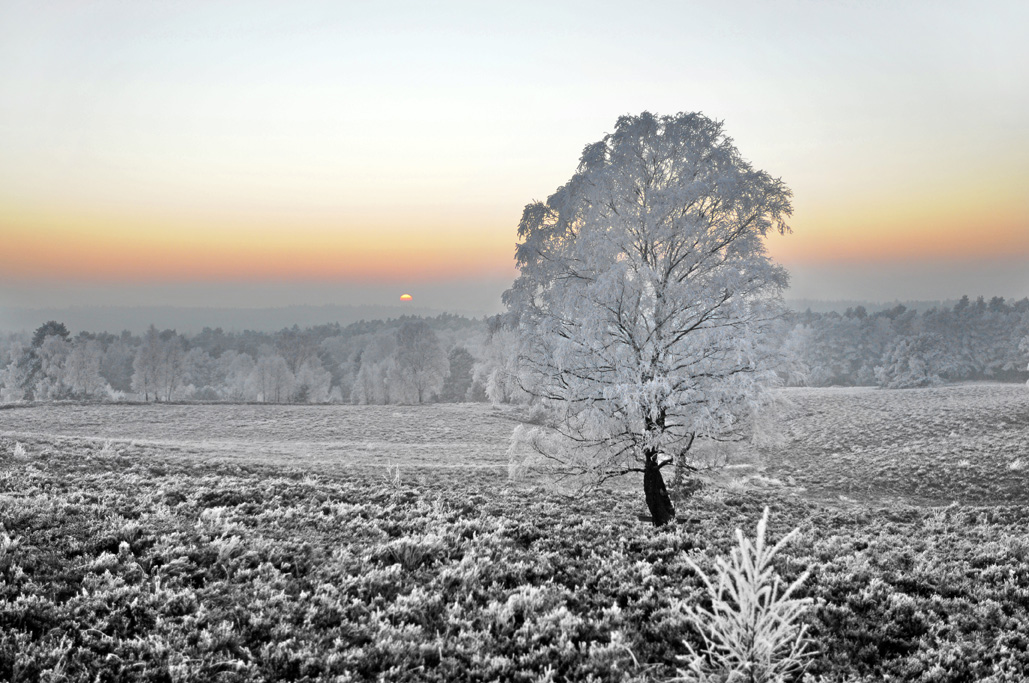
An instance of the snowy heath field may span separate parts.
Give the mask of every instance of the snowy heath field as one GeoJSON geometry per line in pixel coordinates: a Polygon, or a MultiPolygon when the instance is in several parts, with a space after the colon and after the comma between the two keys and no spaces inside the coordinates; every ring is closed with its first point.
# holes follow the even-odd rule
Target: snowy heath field
{"type": "Polygon", "coordinates": [[[804,630],[807,672],[817,680],[1020,680],[1029,668],[1029,546],[1025,541],[1029,390],[1019,385],[973,384],[920,390],[788,389],[784,441],[757,449],[735,449],[697,494],[670,490],[679,512],[677,522],[658,529],[636,518],[647,511],[636,483],[571,496],[507,475],[507,450],[519,413],[478,405],[408,407],[42,404],[0,410],[0,626],[0,676],[8,680],[610,680],[668,680],[701,671],[691,655],[710,645],[694,608],[713,609],[701,572],[712,575],[736,547],[735,528],[753,538],[765,506],[770,508],[767,538],[772,544],[799,528],[770,564],[786,586],[809,573],[791,597],[805,602],[796,625],[804,630]]]}

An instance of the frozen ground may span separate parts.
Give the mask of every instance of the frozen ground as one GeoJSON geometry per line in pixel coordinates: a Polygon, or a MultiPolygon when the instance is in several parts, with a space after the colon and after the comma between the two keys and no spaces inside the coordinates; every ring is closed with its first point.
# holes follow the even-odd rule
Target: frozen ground
{"type": "MultiPolygon", "coordinates": [[[[1029,388],[1022,385],[970,384],[927,389],[891,391],[861,388],[793,389],[784,392],[790,404],[782,415],[786,442],[744,458],[756,466],[727,471],[724,480],[737,476],[755,486],[783,486],[809,498],[847,502],[934,504],[1020,504],[1029,502],[1029,388]]],[[[0,410],[0,438],[24,442],[32,450],[109,441],[124,456],[152,456],[333,469],[338,467],[382,470],[388,464],[417,469],[473,468],[501,473],[506,469],[508,441],[519,411],[482,404],[414,406],[143,405],[101,405],[45,404],[0,410]]]]}
{"type": "Polygon", "coordinates": [[[877,503],[902,502],[917,504],[1021,504],[1029,502],[1029,388],[1019,384],[964,384],[937,388],[886,391],[868,388],[793,389],[786,392],[793,404],[786,414],[786,444],[763,452],[767,475],[804,488],[808,496],[877,503]]]}
{"type": "Polygon", "coordinates": [[[972,385],[921,391],[791,390],[783,445],[757,453],[740,453],[721,474],[728,484],[677,503],[678,523],[657,529],[637,519],[644,507],[638,479],[573,497],[505,479],[505,452],[518,409],[497,410],[485,405],[410,407],[44,405],[0,410],[0,680],[237,680],[556,680],[669,681],[680,666],[686,643],[701,646],[682,609],[703,599],[702,584],[690,562],[709,570],[734,544],[734,529],[753,530],[766,505],[772,509],[771,538],[800,529],[776,560],[786,584],[810,570],[797,595],[815,603],[805,621],[816,644],[812,680],[951,682],[1025,680],[1029,665],[1029,544],[1026,540],[1029,391],[1024,386],[972,385]],[[400,477],[387,476],[386,463],[400,465],[400,477]]]}
{"type": "Polygon", "coordinates": [[[436,468],[465,467],[506,469],[508,440],[515,423],[512,411],[481,404],[414,406],[171,405],[110,405],[46,404],[0,410],[0,436],[22,441],[59,444],[110,441],[123,456],[137,454],[227,460],[243,460],[257,464],[291,465],[314,468],[372,466],[381,470],[388,464],[436,468]]]}

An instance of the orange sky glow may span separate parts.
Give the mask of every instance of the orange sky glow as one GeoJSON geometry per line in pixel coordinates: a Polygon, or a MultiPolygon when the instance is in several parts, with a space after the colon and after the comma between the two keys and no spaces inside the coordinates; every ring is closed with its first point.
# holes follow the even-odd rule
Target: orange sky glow
{"type": "Polygon", "coordinates": [[[513,239],[497,239],[498,232],[475,231],[452,225],[411,228],[386,224],[349,230],[345,223],[313,226],[309,223],[262,224],[258,221],[236,226],[222,218],[136,218],[50,214],[42,212],[14,217],[0,209],[5,225],[5,248],[0,254],[0,269],[9,276],[32,278],[69,278],[107,282],[148,280],[179,281],[260,280],[264,279],[349,281],[370,279],[466,277],[508,271],[514,276],[513,239]]]}
{"type": "Polygon", "coordinates": [[[1028,4],[1004,1],[919,3],[761,3],[736,0],[712,4],[643,2],[639,16],[661,12],[662,22],[611,21],[626,12],[623,3],[600,0],[584,15],[575,3],[531,1],[504,5],[452,2],[339,3],[305,0],[287,8],[277,3],[118,3],[104,1],[6,4],[0,28],[0,306],[123,305],[131,288],[161,304],[158,282],[196,286],[173,305],[218,305],[221,283],[284,283],[281,301],[307,303],[290,283],[324,283],[321,301],[394,302],[401,290],[438,309],[461,303],[423,295],[433,283],[458,282],[448,292],[478,291],[475,310],[499,311],[500,294],[513,277],[517,222],[526,203],[546,197],[571,178],[584,145],[602,139],[622,113],[700,111],[722,121],[745,159],[787,183],[794,193],[793,235],[769,238],[769,254],[796,274],[790,296],[887,300],[914,296],[1029,295],[1029,89],[1028,4]]]}

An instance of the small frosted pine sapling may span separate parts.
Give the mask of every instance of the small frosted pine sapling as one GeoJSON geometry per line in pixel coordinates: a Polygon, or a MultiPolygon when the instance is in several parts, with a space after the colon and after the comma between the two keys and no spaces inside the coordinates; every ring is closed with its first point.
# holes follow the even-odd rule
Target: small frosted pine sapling
{"type": "Polygon", "coordinates": [[[16,442],[12,452],[12,455],[15,460],[26,461],[30,459],[30,457],[22,443],[16,442]]]}
{"type": "Polygon", "coordinates": [[[772,565],[776,553],[799,532],[795,529],[771,548],[764,542],[769,512],[767,506],[758,525],[756,541],[752,543],[737,529],[738,547],[733,550],[728,560],[717,558],[715,576],[709,577],[687,557],[687,562],[702,579],[711,604],[710,610],[692,604],[684,606],[685,617],[703,638],[704,646],[700,653],[687,641],[688,654],[684,657],[689,669],[679,671],[678,681],[733,683],[776,683],[801,677],[814,653],[806,626],[798,622],[811,602],[810,598],[793,598],[793,593],[810,576],[807,571],[783,591],[780,578],[772,565]]]}
{"type": "Polygon", "coordinates": [[[399,464],[388,463],[385,468],[385,473],[383,478],[386,486],[394,491],[398,491],[402,489],[402,482],[399,464]]]}

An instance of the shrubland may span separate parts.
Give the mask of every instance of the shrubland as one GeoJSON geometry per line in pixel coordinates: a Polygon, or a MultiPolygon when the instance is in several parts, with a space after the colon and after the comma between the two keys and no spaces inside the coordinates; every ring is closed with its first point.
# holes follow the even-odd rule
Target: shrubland
{"type": "Polygon", "coordinates": [[[512,483],[496,468],[451,469],[369,461],[362,467],[308,469],[300,463],[254,464],[244,459],[183,457],[155,447],[140,452],[118,442],[37,437],[0,440],[0,680],[121,680],[555,680],[666,680],[682,673],[691,647],[702,652],[705,642],[686,606],[710,609],[713,603],[697,569],[711,575],[736,546],[735,529],[753,530],[767,505],[771,543],[798,527],[799,533],[775,555],[773,567],[786,586],[809,572],[792,596],[810,603],[801,622],[813,644],[808,673],[816,680],[911,681],[1024,680],[1029,669],[1029,547],[1024,532],[1029,516],[1025,505],[985,505],[989,492],[972,504],[933,508],[896,505],[882,508],[805,500],[792,488],[711,487],[677,503],[677,523],[654,529],[635,518],[643,509],[638,493],[619,489],[568,496],[528,482],[512,483]]]}

